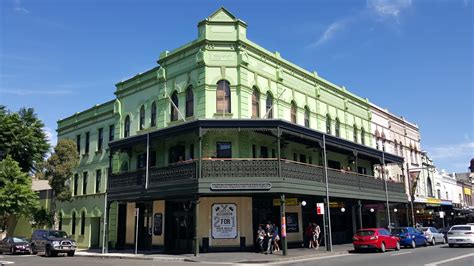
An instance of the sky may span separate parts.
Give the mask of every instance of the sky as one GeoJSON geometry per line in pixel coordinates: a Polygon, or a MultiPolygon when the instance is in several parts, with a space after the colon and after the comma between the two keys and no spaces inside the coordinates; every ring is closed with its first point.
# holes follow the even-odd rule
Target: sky
{"type": "Polygon", "coordinates": [[[114,98],[115,83],[156,66],[156,61],[162,51],[175,49],[197,37],[197,23],[223,6],[248,24],[247,38],[271,51],[279,51],[282,57],[310,71],[316,70],[319,75],[378,105],[418,125],[421,133],[422,150],[426,150],[438,168],[451,172],[466,172],[470,159],[474,157],[474,54],[473,50],[474,0],[377,0],[237,1],[65,0],[1,0],[0,5],[0,103],[14,112],[21,107],[33,107],[45,124],[45,129],[54,146],[56,142],[57,120],[114,98]]]}

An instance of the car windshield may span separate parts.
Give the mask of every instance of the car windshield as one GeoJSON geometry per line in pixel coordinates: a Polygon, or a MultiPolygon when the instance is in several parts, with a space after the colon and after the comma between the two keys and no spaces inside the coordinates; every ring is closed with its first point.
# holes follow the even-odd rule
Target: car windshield
{"type": "Polygon", "coordinates": [[[65,232],[61,231],[50,231],[48,234],[48,236],[58,238],[67,238],[67,234],[65,232]]]}
{"type": "Polygon", "coordinates": [[[361,230],[363,231],[358,231],[357,234],[359,236],[370,236],[374,235],[374,231],[370,230],[361,230]]]}
{"type": "Polygon", "coordinates": [[[14,243],[28,242],[26,239],[17,237],[13,237],[12,239],[14,243]]]}
{"type": "Polygon", "coordinates": [[[451,229],[451,231],[470,231],[471,229],[471,227],[469,226],[453,226],[451,229]]]}
{"type": "Polygon", "coordinates": [[[407,233],[407,230],[404,228],[395,228],[391,230],[392,234],[398,234],[407,233]]]}

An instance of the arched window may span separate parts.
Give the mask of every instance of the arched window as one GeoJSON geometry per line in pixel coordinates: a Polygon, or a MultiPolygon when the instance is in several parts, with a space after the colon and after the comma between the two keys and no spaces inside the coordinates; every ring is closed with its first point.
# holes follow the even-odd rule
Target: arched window
{"type": "Polygon", "coordinates": [[[230,88],[230,84],[228,81],[224,80],[220,80],[217,84],[216,101],[216,111],[219,113],[231,113],[231,101],[230,88]]]}
{"type": "Polygon", "coordinates": [[[396,140],[394,142],[394,150],[396,155],[398,155],[398,144],[396,140]]]}
{"type": "Polygon", "coordinates": [[[260,118],[260,94],[257,88],[254,87],[253,89],[252,98],[252,118],[260,118]]]}
{"type": "Polygon", "coordinates": [[[156,126],[156,117],[157,113],[156,102],[154,101],[151,106],[151,117],[150,115],[151,119],[150,124],[152,127],[156,126]]]}
{"type": "Polygon", "coordinates": [[[140,109],[139,120],[139,129],[142,130],[144,129],[145,125],[145,109],[143,105],[142,105],[140,109]]]}
{"type": "Polygon", "coordinates": [[[335,133],[336,137],[340,137],[340,122],[338,118],[336,118],[335,125],[335,133]]]}
{"type": "Polygon", "coordinates": [[[191,86],[189,86],[186,91],[186,117],[190,117],[194,115],[194,102],[193,87],[191,86]]]}
{"type": "Polygon", "coordinates": [[[404,157],[403,150],[403,145],[401,141],[400,140],[399,147],[399,152],[400,156],[404,157]]]}
{"type": "Polygon", "coordinates": [[[353,138],[354,142],[356,142],[357,144],[358,140],[358,136],[357,127],[354,123],[353,130],[353,138]]]}
{"type": "Polygon", "coordinates": [[[292,102],[291,105],[291,122],[296,124],[297,122],[297,107],[295,102],[292,102]]]}
{"type": "Polygon", "coordinates": [[[178,120],[179,112],[178,114],[179,103],[178,98],[177,91],[174,91],[171,97],[172,104],[171,102],[170,107],[170,119],[171,121],[175,121],[178,120]]]}
{"type": "Polygon", "coordinates": [[[84,235],[85,233],[85,213],[86,212],[82,211],[81,216],[81,224],[80,235],[84,235]]]}
{"type": "Polygon", "coordinates": [[[329,115],[329,113],[326,118],[326,132],[327,134],[331,134],[331,119],[329,115]]]}
{"type": "Polygon", "coordinates": [[[433,197],[433,191],[431,179],[429,176],[427,179],[427,188],[428,192],[427,190],[428,193],[427,193],[429,197],[433,197]]]}
{"type": "Polygon", "coordinates": [[[125,119],[124,126],[124,137],[129,137],[130,135],[130,117],[128,114],[125,119]]]}
{"type": "Polygon", "coordinates": [[[74,235],[75,235],[76,229],[76,214],[74,211],[72,215],[72,219],[71,234],[74,235]]]}
{"type": "Polygon", "coordinates": [[[365,145],[365,129],[363,128],[361,128],[361,144],[364,145],[365,145]]]}
{"type": "Polygon", "coordinates": [[[266,107],[265,109],[267,114],[268,112],[267,118],[273,119],[273,107],[272,109],[273,103],[273,97],[271,93],[269,92],[267,93],[266,102],[266,107]]]}
{"type": "Polygon", "coordinates": [[[310,111],[308,107],[306,105],[305,110],[304,119],[304,123],[305,127],[310,127],[310,111]]]}

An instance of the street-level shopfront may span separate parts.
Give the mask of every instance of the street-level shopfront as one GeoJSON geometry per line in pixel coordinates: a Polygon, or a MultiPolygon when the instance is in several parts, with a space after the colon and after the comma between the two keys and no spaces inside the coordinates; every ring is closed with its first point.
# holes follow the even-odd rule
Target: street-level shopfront
{"type": "MultiPolygon", "coordinates": [[[[391,207],[407,203],[404,182],[384,181],[373,176],[373,165],[388,164],[402,164],[403,158],[344,140],[280,120],[198,120],[124,139],[110,143],[111,153],[107,200],[109,229],[107,237],[110,248],[122,248],[134,246],[138,242],[138,248],[174,253],[191,252],[195,238],[202,252],[217,250],[248,250],[253,248],[257,229],[259,224],[274,223],[279,229],[283,238],[285,231],[288,245],[300,247],[304,240],[305,226],[310,222],[317,222],[323,230],[323,217],[316,214],[316,203],[326,202],[326,176],[330,201],[332,243],[349,243],[354,231],[362,227],[387,226],[386,207],[387,200],[391,207]],[[283,209],[286,230],[282,230],[282,213],[283,209]],[[124,166],[145,166],[125,170],[124,166]],[[157,167],[161,159],[163,166],[157,167]],[[149,158],[141,163],[142,158],[149,158]]],[[[395,219],[391,208],[391,219],[395,219]]]]}

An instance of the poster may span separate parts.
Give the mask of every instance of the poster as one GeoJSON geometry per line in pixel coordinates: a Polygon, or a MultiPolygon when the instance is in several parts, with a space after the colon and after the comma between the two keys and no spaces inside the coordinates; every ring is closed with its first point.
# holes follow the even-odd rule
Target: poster
{"type": "Polygon", "coordinates": [[[212,238],[217,239],[232,239],[237,237],[237,208],[236,204],[212,204],[212,238]]]}
{"type": "Polygon", "coordinates": [[[154,223],[153,228],[153,233],[155,236],[162,235],[162,213],[155,213],[154,216],[154,220],[153,218],[154,223]]]}
{"type": "Polygon", "coordinates": [[[287,233],[294,233],[299,232],[298,213],[288,213],[288,212],[284,215],[286,215],[286,229],[287,233]]]}

